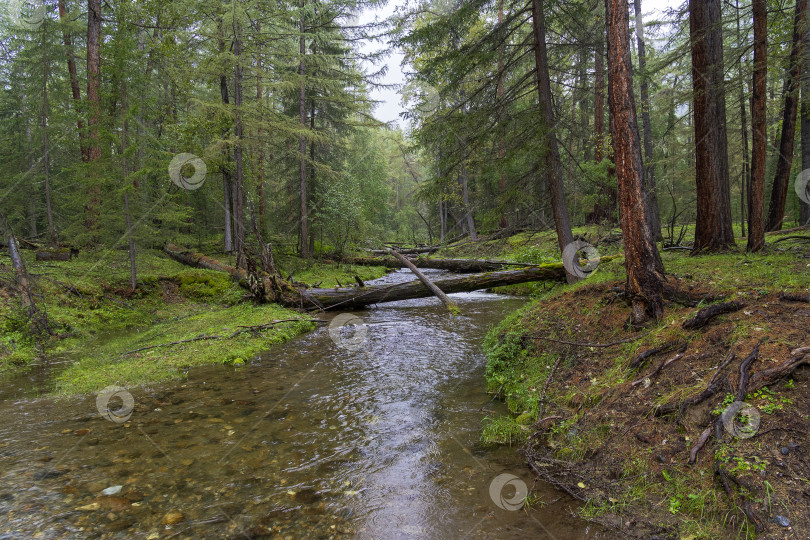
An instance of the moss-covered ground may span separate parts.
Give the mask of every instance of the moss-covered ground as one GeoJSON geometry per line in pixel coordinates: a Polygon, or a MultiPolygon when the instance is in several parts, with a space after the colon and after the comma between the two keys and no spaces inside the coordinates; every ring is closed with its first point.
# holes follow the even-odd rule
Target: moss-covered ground
{"type": "MultiPolygon", "coordinates": [[[[46,313],[53,335],[44,340],[35,340],[20,305],[9,260],[0,261],[0,374],[25,372],[38,364],[58,361],[59,366],[46,391],[62,394],[94,392],[110,384],[131,385],[182,377],[190,367],[203,364],[247,362],[269,347],[315,327],[309,315],[272,304],[256,304],[224,273],[185,267],[155,250],[139,250],[137,260],[138,287],[134,291],[129,288],[129,264],[127,251],[118,250],[84,252],[71,261],[35,261],[33,251],[22,250],[32,281],[37,306],[46,313]]],[[[366,280],[384,275],[384,268],[329,264],[286,257],[279,266],[283,274],[308,285],[334,286],[338,283],[353,283],[355,274],[366,280]]]]}

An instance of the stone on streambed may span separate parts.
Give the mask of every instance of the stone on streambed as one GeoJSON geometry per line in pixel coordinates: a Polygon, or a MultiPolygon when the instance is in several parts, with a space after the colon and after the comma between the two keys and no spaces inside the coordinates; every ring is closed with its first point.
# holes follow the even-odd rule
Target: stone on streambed
{"type": "Polygon", "coordinates": [[[121,492],[121,491],[123,487],[122,485],[114,485],[116,486],[111,486],[101,491],[102,496],[103,495],[115,495],[121,492]]]}
{"type": "Polygon", "coordinates": [[[122,531],[127,529],[131,527],[135,523],[134,520],[124,518],[120,518],[113,521],[109,523],[106,527],[109,531],[116,532],[122,531]]]}
{"type": "Polygon", "coordinates": [[[165,515],[162,520],[162,525],[173,525],[179,523],[185,519],[184,515],[180,511],[176,510],[172,510],[165,515]]]}

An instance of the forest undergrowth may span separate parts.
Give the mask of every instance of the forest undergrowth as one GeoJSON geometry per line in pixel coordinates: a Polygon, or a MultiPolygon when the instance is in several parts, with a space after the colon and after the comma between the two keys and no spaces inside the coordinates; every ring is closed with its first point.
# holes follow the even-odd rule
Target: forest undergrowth
{"type": "MultiPolygon", "coordinates": [[[[15,290],[13,272],[9,265],[0,265],[0,311],[3,326],[0,338],[0,374],[21,374],[35,370],[50,369],[49,391],[63,395],[94,392],[111,384],[127,386],[183,377],[192,366],[210,364],[228,364],[236,367],[252,361],[267,348],[315,328],[310,315],[273,304],[258,304],[225,274],[203,269],[191,269],[170,259],[158,250],[143,250],[138,257],[139,285],[134,291],[128,286],[129,266],[126,251],[116,250],[82,252],[77,259],[66,261],[35,261],[33,251],[23,251],[38,307],[45,313],[52,335],[38,339],[32,332],[15,290]]],[[[289,257],[280,259],[280,267],[286,276],[292,275],[296,282],[324,286],[353,282],[355,274],[366,280],[385,275],[385,268],[329,264],[289,257]]]]}
{"type": "Polygon", "coordinates": [[[665,316],[659,323],[635,330],[628,328],[630,309],[624,298],[623,260],[611,260],[583,282],[537,290],[535,300],[491,330],[486,340],[488,390],[506,402],[512,415],[486,418],[481,439],[488,444],[510,444],[522,449],[536,474],[582,502],[580,515],[633,537],[688,538],[748,537],[805,538],[810,534],[810,462],[807,457],[810,398],[810,251],[806,243],[778,242],[772,236],[763,254],[747,255],[743,252],[696,257],[681,249],[662,253],[668,277],[665,316]],[[738,401],[752,406],[733,413],[738,401]]]}

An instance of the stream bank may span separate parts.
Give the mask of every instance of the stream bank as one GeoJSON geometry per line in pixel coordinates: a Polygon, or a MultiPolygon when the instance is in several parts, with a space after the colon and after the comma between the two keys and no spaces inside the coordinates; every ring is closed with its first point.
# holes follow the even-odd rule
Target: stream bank
{"type": "Polygon", "coordinates": [[[630,311],[623,298],[623,273],[618,266],[601,267],[592,277],[573,286],[558,287],[513,314],[489,334],[486,341],[488,390],[504,400],[511,413],[485,420],[484,436],[490,441],[523,446],[536,473],[584,503],[578,514],[629,537],[690,538],[806,538],[810,536],[810,442],[807,429],[810,413],[810,313],[810,252],[800,247],[787,252],[771,249],[759,257],[734,254],[692,257],[670,253],[663,254],[672,287],[680,292],[667,302],[664,320],[637,332],[626,329],[630,311]],[[742,305],[695,330],[684,324],[703,307],[734,301],[742,305]],[[762,384],[767,374],[795,359],[798,366],[762,384]],[[738,400],[751,406],[736,418],[723,416],[738,400]],[[739,400],[741,364],[746,359],[747,390],[739,400]],[[759,425],[747,424],[756,415],[759,425]]]}
{"type": "MultiPolygon", "coordinates": [[[[0,398],[23,393],[30,396],[51,393],[70,395],[96,391],[111,384],[126,386],[183,378],[191,367],[212,364],[240,364],[248,362],[272,345],[284,342],[315,327],[309,315],[273,304],[255,304],[226,274],[186,267],[168,258],[160,250],[143,250],[138,257],[139,286],[134,292],[128,288],[129,265],[126,252],[118,250],[82,253],[78,258],[66,261],[36,261],[32,251],[22,250],[39,305],[47,315],[54,334],[41,343],[33,339],[10,281],[0,281],[0,314],[2,318],[2,340],[0,344],[0,375],[7,383],[0,388],[0,398]]],[[[366,281],[386,275],[386,268],[330,264],[285,257],[283,268],[299,282],[332,286],[352,280],[356,274],[366,281]]],[[[11,267],[0,265],[0,275],[11,267]]]]}

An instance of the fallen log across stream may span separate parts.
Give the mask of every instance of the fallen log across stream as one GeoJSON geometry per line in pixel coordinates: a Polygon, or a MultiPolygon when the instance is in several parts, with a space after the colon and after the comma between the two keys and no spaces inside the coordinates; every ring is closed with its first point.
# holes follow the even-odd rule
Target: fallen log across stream
{"type": "MultiPolygon", "coordinates": [[[[274,287],[267,289],[260,301],[277,302],[287,306],[308,309],[356,309],[379,303],[434,296],[433,292],[419,280],[389,285],[369,285],[358,287],[296,289],[288,285],[278,276],[271,277],[274,287]]],[[[565,281],[565,270],[561,262],[520,269],[452,277],[433,281],[444,293],[469,292],[496,287],[538,281],[565,281]]],[[[172,258],[186,265],[218,271],[226,272],[243,287],[254,292],[256,279],[252,279],[247,271],[235,268],[209,257],[169,244],[164,248],[164,252],[172,258]]]]}
{"type": "MultiPolygon", "coordinates": [[[[438,269],[461,273],[497,271],[510,267],[521,267],[532,266],[525,263],[520,263],[475,259],[437,259],[426,257],[418,257],[410,260],[418,268],[438,269]]],[[[406,267],[398,258],[390,257],[358,257],[346,258],[342,261],[350,264],[368,266],[383,266],[387,268],[401,268],[406,267]]]]}
{"type": "Polygon", "coordinates": [[[438,287],[430,280],[410,261],[403,255],[395,251],[391,251],[391,254],[408,267],[411,272],[415,274],[421,282],[431,290],[435,296],[441,300],[451,313],[455,315],[460,314],[460,310],[456,304],[438,287]]]}

